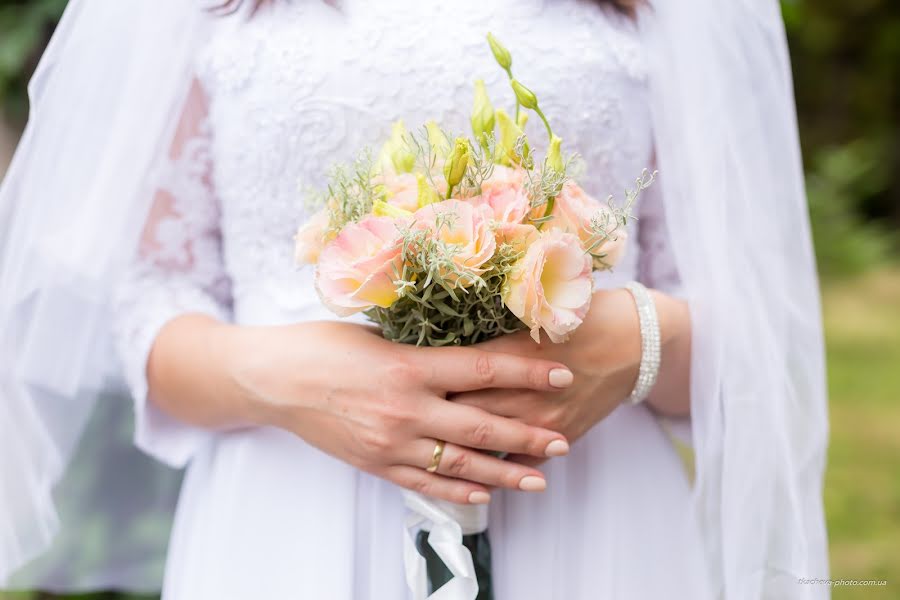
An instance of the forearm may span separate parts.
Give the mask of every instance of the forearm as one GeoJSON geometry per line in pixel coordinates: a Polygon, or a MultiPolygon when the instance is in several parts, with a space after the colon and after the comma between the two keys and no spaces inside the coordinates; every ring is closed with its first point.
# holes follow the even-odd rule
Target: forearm
{"type": "Polygon", "coordinates": [[[235,380],[231,363],[230,352],[239,328],[200,314],[186,314],[172,320],[162,328],[153,345],[147,364],[147,378],[150,401],[164,412],[186,423],[209,428],[226,429],[258,424],[265,419],[265,407],[235,380]]]}
{"type": "Polygon", "coordinates": [[[649,406],[659,413],[669,416],[688,416],[690,412],[691,329],[690,313],[686,302],[654,290],[651,293],[655,302],[660,323],[661,345],[661,363],[657,381],[647,401],[649,406]]]}

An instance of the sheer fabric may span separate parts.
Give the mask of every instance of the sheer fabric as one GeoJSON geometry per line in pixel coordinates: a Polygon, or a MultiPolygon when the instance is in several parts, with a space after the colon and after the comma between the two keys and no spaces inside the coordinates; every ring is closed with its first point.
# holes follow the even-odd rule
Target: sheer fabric
{"type": "Polygon", "coordinates": [[[147,397],[146,366],[152,344],[164,323],[184,313],[203,313],[223,321],[231,320],[230,282],[222,262],[219,224],[220,212],[212,181],[211,133],[207,116],[207,101],[199,83],[193,82],[168,158],[160,162],[156,180],[159,186],[143,232],[135,261],[118,286],[113,307],[115,318],[114,334],[123,362],[125,376],[136,403],[135,420],[135,442],[137,446],[171,466],[183,467],[198,448],[212,436],[210,432],[182,423],[159,411],[147,397]],[[162,435],[166,438],[162,444],[156,439],[162,435]]]}
{"type": "Polygon", "coordinates": [[[57,590],[119,587],[149,591],[159,586],[165,544],[179,478],[130,449],[131,416],[124,407],[128,397],[110,337],[110,299],[115,282],[130,259],[151,199],[150,167],[172,132],[189,83],[190,63],[204,34],[204,14],[193,4],[177,0],[118,3],[71,0],[29,86],[31,113],[28,126],[0,188],[0,407],[0,585],[57,590]],[[10,581],[15,570],[43,552],[55,537],[57,548],[10,581]]]}
{"type": "MultiPolygon", "coordinates": [[[[585,156],[588,190],[600,196],[623,187],[656,156],[661,173],[659,189],[645,198],[625,262],[601,285],[615,286],[636,276],[689,299],[694,318],[693,431],[699,478],[693,493],[671,442],[645,407],[621,407],[576,444],[570,457],[546,465],[550,491],[541,497],[499,493],[491,513],[497,591],[500,598],[811,598],[828,592],[796,584],[796,578],[827,573],[819,497],[825,432],[820,332],[783,38],[775,3],[658,2],[634,24],[578,0],[513,0],[432,4],[402,0],[342,2],[342,13],[320,2],[275,3],[250,20],[220,19],[209,41],[199,11],[178,0],[137,3],[131,11],[96,2],[74,0],[54,44],[78,41],[97,51],[86,63],[83,47],[67,46],[74,63],[39,72],[33,122],[0,194],[12,236],[3,249],[3,357],[16,357],[2,373],[4,422],[0,524],[0,577],[44,546],[55,527],[49,488],[57,480],[105,377],[121,370],[110,350],[109,295],[117,282],[116,338],[136,407],[136,443],[170,465],[189,464],[170,546],[164,590],[169,598],[254,597],[405,598],[402,559],[403,503],[396,488],[328,457],[283,431],[260,429],[214,435],[174,423],[148,404],[142,375],[148,347],[162,323],[183,311],[200,311],[243,324],[271,324],[330,317],[311,293],[312,275],[291,265],[291,236],[303,212],[297,189],[320,184],[327,166],[382,138],[396,117],[414,124],[432,117],[463,131],[472,76],[484,76],[495,102],[508,95],[484,48],[482,33],[490,28],[516,52],[516,75],[535,88],[568,147],[585,156]],[[51,152],[63,131],[96,143],[89,169],[79,169],[78,151],[51,152]],[[210,100],[206,120],[182,99],[194,75],[210,100]],[[94,75],[107,86],[86,86],[83,65],[107,66],[107,55],[122,57],[121,70],[94,75]],[[169,150],[190,176],[154,173],[149,163],[169,150]],[[36,264],[31,236],[44,227],[55,251],[36,264]],[[71,121],[70,98],[80,98],[89,128],[79,130],[71,121]],[[437,37],[424,24],[453,20],[460,35],[437,37]],[[74,166],[54,189],[47,164],[74,166]],[[101,124],[114,124],[115,137],[94,136],[101,124]],[[133,150],[121,169],[115,158],[123,146],[133,150]],[[60,323],[81,327],[60,341],[60,323]],[[126,265],[130,250],[142,240],[137,262],[126,265]],[[20,267],[46,264],[29,275],[20,267]],[[25,199],[43,210],[22,210],[25,199]],[[57,214],[50,224],[35,217],[57,214]]],[[[153,579],[118,570],[117,582],[134,588],[153,579]]]]}
{"type": "Polygon", "coordinates": [[[779,6],[776,2],[689,0],[682,2],[656,2],[640,19],[647,53],[654,57],[651,69],[652,110],[661,182],[674,254],[690,303],[693,333],[691,387],[693,440],[698,473],[694,493],[714,594],[728,598],[821,598],[830,595],[825,586],[802,585],[797,580],[809,577],[827,578],[827,547],[821,496],[827,434],[823,345],[817,278],[804,191],[789,61],[779,6]]]}

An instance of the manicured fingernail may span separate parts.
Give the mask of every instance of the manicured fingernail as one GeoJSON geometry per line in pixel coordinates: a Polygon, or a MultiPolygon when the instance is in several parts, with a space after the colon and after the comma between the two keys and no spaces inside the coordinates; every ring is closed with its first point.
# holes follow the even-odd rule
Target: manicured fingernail
{"type": "Polygon", "coordinates": [[[468,495],[468,500],[470,504],[486,504],[490,502],[491,497],[487,492],[479,491],[474,491],[468,495]]]}
{"type": "Polygon", "coordinates": [[[557,439],[550,442],[545,449],[545,455],[549,457],[556,457],[568,455],[570,449],[569,445],[566,441],[557,439]]]}
{"type": "Polygon", "coordinates": [[[561,388],[569,387],[573,382],[574,378],[573,374],[570,370],[563,368],[554,368],[549,373],[549,383],[552,387],[561,388]]]}
{"type": "Polygon", "coordinates": [[[519,483],[519,489],[523,491],[535,492],[544,491],[546,488],[546,482],[543,478],[535,476],[524,476],[519,483]]]}

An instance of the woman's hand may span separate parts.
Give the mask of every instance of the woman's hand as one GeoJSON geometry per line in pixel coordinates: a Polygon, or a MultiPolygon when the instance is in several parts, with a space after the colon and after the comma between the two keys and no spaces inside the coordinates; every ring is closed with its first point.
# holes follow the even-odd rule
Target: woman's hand
{"type": "Polygon", "coordinates": [[[473,449],[546,457],[567,454],[569,445],[561,434],[446,400],[447,394],[489,388],[551,391],[572,381],[570,372],[560,362],[468,348],[418,348],[387,342],[371,328],[346,323],[320,322],[277,327],[242,327],[220,324],[199,315],[180,317],[164,327],[151,354],[148,373],[156,404],[187,421],[215,426],[270,425],[289,430],[320,449],[352,465],[418,492],[459,503],[483,503],[489,501],[487,485],[540,492],[545,486],[543,475],[533,468],[501,460],[473,449]],[[199,360],[212,366],[191,383],[183,379],[186,361],[199,360]],[[447,442],[438,473],[426,473],[437,439],[447,442]],[[210,378],[209,371],[221,370],[220,376],[210,378]],[[210,398],[205,401],[197,395],[200,389],[210,398]],[[193,403],[193,408],[184,408],[184,400],[193,403]],[[179,393],[179,386],[194,394],[179,393]]]}
{"type": "MultiPolygon", "coordinates": [[[[566,343],[554,344],[544,339],[540,345],[535,343],[525,331],[479,344],[476,348],[565,363],[574,374],[574,382],[564,390],[545,391],[501,389],[482,390],[453,395],[456,402],[559,432],[574,442],[622,403],[632,391],[636,381],[641,358],[641,336],[636,308],[630,293],[624,289],[595,292],[587,318],[566,343]]],[[[648,401],[656,410],[673,415],[686,415],[689,410],[690,323],[686,303],[658,292],[651,292],[656,303],[662,338],[663,361],[656,387],[648,401]]],[[[525,456],[512,458],[527,464],[538,465],[543,459],[525,456]]]]}

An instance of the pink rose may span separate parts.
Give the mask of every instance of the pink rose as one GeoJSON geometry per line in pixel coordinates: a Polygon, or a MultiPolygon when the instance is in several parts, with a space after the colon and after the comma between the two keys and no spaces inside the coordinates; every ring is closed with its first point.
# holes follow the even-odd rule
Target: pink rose
{"type": "Polygon", "coordinates": [[[397,220],[389,217],[368,216],[357,223],[348,224],[321,252],[316,273],[316,287],[325,305],[339,316],[346,316],[376,306],[386,308],[398,299],[397,288],[394,282],[402,268],[401,247],[401,237],[397,220]]]}
{"type": "Polygon", "coordinates": [[[513,169],[498,165],[493,170],[491,177],[481,183],[481,196],[471,199],[477,204],[485,204],[491,208],[493,218],[500,226],[519,224],[523,221],[530,209],[530,201],[525,193],[523,184],[525,175],[521,169],[513,169]]]}
{"type": "Polygon", "coordinates": [[[591,226],[592,220],[596,217],[598,222],[609,224],[604,230],[611,236],[600,245],[593,248],[591,253],[605,255],[602,259],[598,259],[596,265],[599,269],[613,267],[620,259],[624,252],[627,236],[624,230],[617,227],[617,223],[609,208],[587,194],[583,189],[573,182],[567,182],[555,201],[552,213],[553,218],[547,222],[544,227],[550,229],[557,229],[575,234],[586,247],[598,238],[591,226]]]}
{"type": "MultiPolygon", "coordinates": [[[[496,240],[490,226],[490,209],[485,206],[478,206],[469,202],[450,199],[424,206],[414,214],[416,226],[430,230],[436,239],[454,247],[453,260],[460,270],[477,276],[485,272],[483,265],[492,258],[496,249],[496,240]]],[[[472,283],[464,278],[460,283],[467,285],[472,283]]],[[[453,276],[445,273],[453,281],[453,276]]]]}
{"type": "Polygon", "coordinates": [[[383,186],[386,193],[386,199],[389,204],[410,212],[415,212],[418,208],[418,188],[416,176],[408,172],[403,174],[392,174],[380,176],[373,179],[374,184],[383,186]]]}
{"type": "Polygon", "coordinates": [[[326,243],[330,217],[328,209],[324,208],[317,212],[303,224],[299,228],[294,238],[295,242],[295,261],[299,264],[314,264],[318,261],[320,254],[326,243]]]}
{"type": "Polygon", "coordinates": [[[540,329],[544,329],[552,342],[557,343],[565,341],[570,333],[581,324],[590,306],[593,288],[591,259],[575,235],[557,230],[545,232],[529,246],[525,255],[514,267],[503,290],[503,300],[507,307],[530,328],[532,338],[540,343],[540,329]]]}
{"type": "MultiPolygon", "coordinates": [[[[419,207],[419,187],[417,175],[410,173],[396,174],[391,173],[377,176],[372,179],[372,183],[383,188],[385,192],[387,203],[410,212],[415,212],[419,207]]],[[[425,179],[429,188],[433,182],[438,187],[433,191],[442,197],[446,192],[446,183],[437,175],[441,173],[435,172],[431,180],[425,179]]]]}
{"type": "Polygon", "coordinates": [[[525,252],[528,248],[536,239],[540,237],[540,233],[535,226],[529,223],[522,223],[518,224],[510,224],[497,227],[495,231],[498,242],[511,245],[518,252],[525,252]]]}

